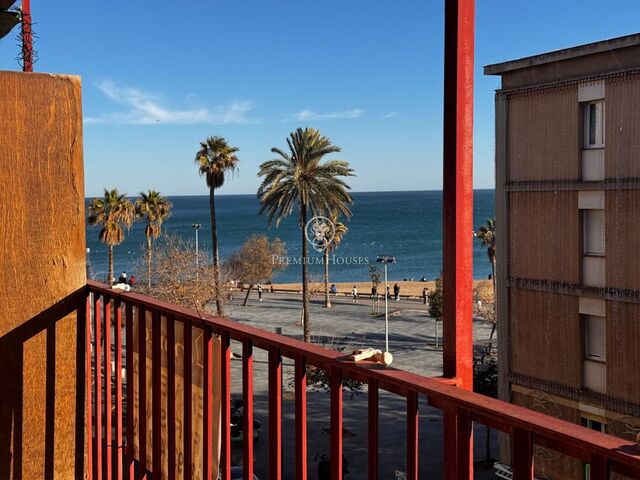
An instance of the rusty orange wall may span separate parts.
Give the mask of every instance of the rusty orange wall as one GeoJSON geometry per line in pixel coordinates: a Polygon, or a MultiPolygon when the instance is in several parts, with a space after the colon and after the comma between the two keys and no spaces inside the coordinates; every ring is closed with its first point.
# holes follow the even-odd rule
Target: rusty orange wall
{"type": "Polygon", "coordinates": [[[623,302],[609,302],[607,304],[606,328],[607,392],[611,397],[636,404],[640,403],[640,305],[623,302]]]}
{"type": "Polygon", "coordinates": [[[510,292],[511,308],[511,323],[512,353],[511,372],[561,384],[566,386],[579,388],[581,384],[582,352],[579,316],[578,311],[578,297],[561,295],[517,288],[512,288],[510,292]]]}
{"type": "Polygon", "coordinates": [[[640,76],[636,75],[626,78],[606,80],[605,89],[605,170],[606,177],[611,179],[620,178],[640,177],[640,115],[637,110],[640,103],[640,76]]]}
{"type": "MultiPolygon", "coordinates": [[[[640,261],[636,258],[640,250],[640,190],[608,190],[606,194],[606,274],[606,283],[608,287],[624,289],[640,290],[640,261]]],[[[640,156],[637,161],[640,165],[640,156]]],[[[640,136],[638,142],[640,146],[640,136]]]]}
{"type": "Polygon", "coordinates": [[[27,322],[85,284],[84,184],[83,180],[81,90],[79,78],[15,72],[0,72],[0,179],[0,276],[2,283],[0,290],[0,359],[0,479],[13,470],[25,480],[47,478],[73,478],[78,444],[82,454],[84,440],[76,436],[83,428],[76,423],[76,315],[69,315],[47,331],[41,331],[45,321],[27,322]]]}
{"type": "Polygon", "coordinates": [[[542,279],[578,284],[580,279],[580,223],[577,199],[577,192],[565,191],[548,191],[544,192],[509,192],[509,239],[510,275],[515,278],[542,279]]]}
{"type": "Polygon", "coordinates": [[[580,152],[579,148],[580,136],[579,108],[576,85],[556,89],[509,96],[508,125],[508,181],[575,180],[579,179],[580,152]]]}

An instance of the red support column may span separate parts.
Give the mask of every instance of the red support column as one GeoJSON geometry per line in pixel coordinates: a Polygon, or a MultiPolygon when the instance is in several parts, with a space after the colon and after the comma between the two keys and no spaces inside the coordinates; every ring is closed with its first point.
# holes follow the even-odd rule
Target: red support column
{"type": "Polygon", "coordinates": [[[112,480],[112,390],[111,385],[112,377],[111,354],[111,340],[112,336],[111,327],[111,299],[105,296],[104,301],[104,380],[105,402],[105,434],[103,440],[103,449],[106,455],[103,466],[103,479],[112,480]]]}
{"type": "Polygon", "coordinates": [[[94,444],[92,406],[92,380],[93,376],[92,369],[92,362],[91,323],[91,294],[87,295],[84,314],[85,328],[85,359],[86,403],[86,407],[87,460],[87,479],[92,480],[93,476],[93,456],[95,452],[93,446],[94,444]]]}
{"type": "Polygon", "coordinates": [[[193,470],[192,445],[193,440],[192,431],[192,395],[193,391],[192,386],[193,376],[192,339],[192,325],[190,319],[184,319],[184,347],[183,356],[184,371],[183,406],[184,410],[183,417],[184,428],[183,449],[183,478],[187,479],[191,479],[193,470]]]}
{"type": "Polygon", "coordinates": [[[307,385],[306,368],[306,357],[300,356],[295,359],[295,458],[296,480],[307,480],[307,416],[306,389],[307,385]]]}
{"type": "Polygon", "coordinates": [[[167,388],[168,392],[167,403],[167,420],[168,430],[167,434],[168,464],[168,480],[175,480],[176,476],[176,400],[175,396],[176,384],[176,379],[175,356],[176,352],[175,339],[175,318],[171,315],[166,316],[167,332],[167,388]]]}
{"type": "Polygon", "coordinates": [[[152,449],[152,478],[159,478],[161,475],[163,462],[162,461],[162,334],[161,329],[162,319],[159,311],[155,310],[152,314],[152,385],[151,389],[152,399],[151,415],[152,419],[151,437],[152,449]]]}
{"type": "MultiPolygon", "coordinates": [[[[473,390],[472,353],[472,324],[473,236],[473,103],[474,59],[474,0],[445,0],[445,45],[443,179],[443,299],[444,334],[443,373],[445,377],[456,378],[459,388],[473,390]]],[[[458,418],[456,412],[445,412],[444,425],[445,478],[473,478],[472,435],[459,440],[458,418]],[[464,454],[456,454],[462,441],[468,441],[469,447],[463,449],[464,454]]]]}
{"type": "Polygon", "coordinates": [[[330,457],[331,469],[331,478],[335,480],[342,480],[342,473],[343,465],[342,461],[343,451],[343,438],[342,434],[343,426],[343,419],[342,415],[343,403],[343,384],[342,371],[338,368],[333,368],[330,372],[330,403],[331,415],[330,420],[331,424],[330,431],[331,442],[330,443],[331,453],[330,457]]]}
{"type": "Polygon", "coordinates": [[[419,427],[418,404],[418,396],[417,392],[410,391],[407,396],[407,411],[406,415],[407,433],[407,448],[406,471],[406,479],[417,480],[418,478],[419,440],[418,432],[419,427]]]}
{"type": "Polygon", "coordinates": [[[114,476],[118,479],[123,479],[123,424],[122,420],[123,408],[122,381],[122,306],[120,300],[116,300],[114,305],[115,321],[114,331],[115,335],[115,398],[116,420],[115,430],[116,442],[116,454],[115,471],[114,476]]]}
{"type": "Polygon", "coordinates": [[[229,333],[225,332],[220,335],[221,339],[221,430],[221,456],[220,460],[221,480],[231,480],[231,451],[230,428],[231,416],[230,418],[231,402],[231,384],[230,361],[231,357],[230,338],[229,333]]]}
{"type": "Polygon", "coordinates": [[[204,326],[203,331],[203,411],[203,475],[204,479],[209,479],[213,478],[213,425],[212,421],[214,412],[213,411],[213,336],[210,328],[204,326]]]}
{"type": "Polygon", "coordinates": [[[282,441],[281,437],[282,427],[282,359],[279,348],[271,348],[269,351],[269,362],[268,366],[269,384],[268,390],[269,400],[269,479],[280,480],[282,476],[282,441]]]}
{"type": "Polygon", "coordinates": [[[244,340],[242,353],[243,367],[242,377],[243,383],[243,437],[244,441],[243,448],[243,476],[244,480],[253,480],[254,456],[254,433],[253,424],[254,420],[253,411],[253,348],[251,340],[244,340]]]}
{"type": "Polygon", "coordinates": [[[23,71],[28,72],[32,72],[33,70],[32,22],[30,4],[30,0],[22,0],[22,4],[21,8],[22,12],[21,28],[22,46],[23,71]]]}
{"type": "Polygon", "coordinates": [[[95,412],[95,435],[93,443],[94,454],[93,473],[94,480],[102,480],[102,422],[102,355],[101,342],[102,338],[101,315],[101,300],[98,294],[94,294],[94,339],[95,365],[94,390],[95,412]]]}
{"type": "Polygon", "coordinates": [[[127,303],[125,307],[125,328],[126,350],[126,399],[127,437],[126,446],[126,469],[128,473],[128,478],[131,479],[135,478],[134,441],[134,361],[133,353],[134,345],[134,320],[133,307],[131,303],[127,303]]]}
{"type": "Polygon", "coordinates": [[[378,480],[378,455],[379,423],[378,419],[379,397],[379,385],[377,380],[370,379],[368,385],[368,476],[369,480],[378,480]]]}

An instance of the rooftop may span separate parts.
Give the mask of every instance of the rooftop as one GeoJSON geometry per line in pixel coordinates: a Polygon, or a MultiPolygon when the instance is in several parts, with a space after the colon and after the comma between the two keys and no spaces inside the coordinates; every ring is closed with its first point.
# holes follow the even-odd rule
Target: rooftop
{"type": "Polygon", "coordinates": [[[640,45],[640,33],[624,36],[576,46],[536,55],[484,66],[484,75],[501,75],[509,72],[556,62],[564,61],[599,53],[610,52],[621,49],[640,45]]]}

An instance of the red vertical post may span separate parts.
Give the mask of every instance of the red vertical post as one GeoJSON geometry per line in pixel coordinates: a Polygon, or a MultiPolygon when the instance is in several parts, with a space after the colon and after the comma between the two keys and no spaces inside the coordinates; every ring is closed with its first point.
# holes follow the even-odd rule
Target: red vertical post
{"type": "Polygon", "coordinates": [[[378,470],[378,457],[379,425],[378,412],[379,404],[378,381],[374,379],[370,379],[368,385],[368,476],[367,478],[371,480],[378,480],[379,475],[378,470]]]}
{"type": "Polygon", "coordinates": [[[609,474],[608,461],[606,457],[600,456],[596,454],[592,454],[591,459],[589,463],[589,476],[590,480],[609,480],[609,474]]]}
{"type": "Polygon", "coordinates": [[[127,411],[126,415],[127,419],[127,430],[126,469],[128,472],[128,479],[135,479],[134,446],[134,370],[133,349],[134,337],[133,314],[133,306],[128,302],[125,307],[126,363],[126,373],[127,411]]]}
{"type": "Polygon", "coordinates": [[[533,442],[531,433],[525,430],[515,428],[512,433],[512,466],[513,480],[532,480],[534,472],[533,467],[533,442]]]}
{"type": "Polygon", "coordinates": [[[112,336],[111,327],[111,299],[105,296],[104,301],[104,354],[105,358],[104,369],[105,410],[105,435],[103,440],[104,450],[106,453],[106,458],[103,466],[105,480],[111,480],[112,475],[112,394],[111,383],[112,377],[111,352],[111,340],[112,336]]]}
{"type": "Polygon", "coordinates": [[[85,326],[85,361],[86,403],[86,407],[87,459],[87,470],[88,480],[92,480],[93,468],[93,457],[94,451],[93,444],[93,426],[92,403],[92,378],[94,378],[92,371],[92,358],[91,327],[91,294],[87,294],[84,316],[85,326]]]}
{"type": "Polygon", "coordinates": [[[335,480],[342,480],[342,446],[343,435],[342,437],[343,423],[342,411],[343,405],[343,384],[342,373],[339,368],[332,368],[330,375],[330,394],[331,424],[330,428],[331,446],[330,466],[331,470],[331,478],[335,480]]]}
{"type": "Polygon", "coordinates": [[[145,307],[141,306],[138,309],[138,399],[139,403],[138,408],[138,434],[140,478],[146,480],[147,464],[146,458],[147,450],[147,416],[146,401],[147,392],[146,369],[146,312],[145,307]]]}
{"type": "Polygon", "coordinates": [[[307,381],[306,372],[306,359],[302,356],[298,356],[295,360],[295,450],[296,480],[307,480],[307,447],[306,388],[307,381]]]}
{"type": "MultiPolygon", "coordinates": [[[[445,377],[456,378],[459,388],[473,390],[472,353],[472,326],[473,236],[473,120],[474,34],[475,0],[445,0],[445,45],[443,179],[443,293],[444,340],[443,345],[443,373],[445,377]]],[[[470,454],[464,458],[460,451],[456,456],[455,449],[460,446],[456,418],[446,418],[456,413],[445,411],[444,449],[446,478],[462,478],[461,472],[468,472],[467,478],[473,478],[471,434],[467,440],[470,445],[462,450],[470,454]]]]}
{"type": "Polygon", "coordinates": [[[22,13],[21,26],[22,48],[23,71],[28,72],[33,72],[33,55],[32,22],[30,4],[30,0],[22,0],[22,4],[21,9],[22,13]]]}
{"type": "Polygon", "coordinates": [[[231,439],[230,435],[231,409],[231,384],[230,365],[231,357],[230,338],[229,333],[225,332],[221,334],[221,435],[221,476],[222,480],[231,480],[231,439]]]}
{"type": "Polygon", "coordinates": [[[184,369],[184,386],[183,390],[184,396],[184,415],[183,419],[184,429],[183,458],[184,466],[183,464],[184,479],[191,479],[193,462],[192,453],[192,379],[193,375],[192,342],[192,326],[190,320],[184,319],[183,327],[184,329],[184,355],[183,359],[184,369]]]}
{"type": "Polygon", "coordinates": [[[211,479],[213,475],[213,458],[212,454],[213,442],[213,431],[212,427],[213,407],[213,366],[212,362],[213,356],[213,338],[211,329],[204,326],[203,331],[203,408],[204,408],[203,421],[204,432],[203,439],[203,475],[204,479],[211,479]]]}
{"type": "Polygon", "coordinates": [[[418,411],[418,393],[410,391],[407,396],[407,411],[406,415],[407,435],[407,450],[406,467],[407,479],[412,480],[418,480],[418,424],[419,420],[418,411]]]}
{"type": "Polygon", "coordinates": [[[93,445],[95,454],[93,467],[93,478],[97,480],[102,480],[102,379],[102,355],[101,342],[102,338],[101,317],[101,301],[98,294],[94,294],[94,336],[95,370],[94,392],[95,406],[95,435],[93,445]]]}
{"type": "Polygon", "coordinates": [[[123,479],[123,426],[122,419],[123,407],[122,384],[122,309],[120,300],[116,300],[114,306],[115,324],[114,328],[115,338],[115,349],[114,353],[115,357],[115,401],[116,423],[115,427],[116,447],[115,478],[119,479],[123,479]]]}
{"type": "Polygon", "coordinates": [[[282,428],[282,358],[279,349],[274,347],[269,350],[269,356],[268,379],[269,385],[268,389],[269,403],[269,479],[279,480],[282,476],[282,440],[281,436],[282,428]]]}
{"type": "Polygon", "coordinates": [[[253,435],[253,360],[253,349],[251,340],[243,340],[243,347],[243,437],[244,441],[243,450],[243,476],[244,480],[253,480],[253,464],[254,460],[253,435]]]}
{"type": "Polygon", "coordinates": [[[161,314],[157,311],[153,311],[152,316],[152,427],[151,431],[152,451],[152,473],[153,478],[159,478],[162,474],[162,388],[162,372],[161,368],[162,358],[161,314]]]}
{"type": "Polygon", "coordinates": [[[176,477],[176,435],[175,428],[176,424],[175,417],[175,386],[176,382],[175,361],[175,318],[169,314],[166,318],[167,324],[167,422],[168,427],[167,438],[168,460],[168,480],[174,480],[176,477]]]}

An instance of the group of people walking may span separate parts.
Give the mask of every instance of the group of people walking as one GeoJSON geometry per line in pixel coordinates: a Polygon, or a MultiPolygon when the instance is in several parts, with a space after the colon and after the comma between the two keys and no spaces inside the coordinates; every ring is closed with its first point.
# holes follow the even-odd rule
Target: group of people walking
{"type": "MultiPolygon", "coordinates": [[[[400,286],[396,282],[393,288],[393,299],[397,302],[400,298],[400,286]]],[[[379,300],[377,285],[374,284],[371,289],[371,297],[369,297],[375,301],[379,300]]],[[[356,285],[354,285],[351,292],[352,300],[353,303],[358,303],[358,290],[356,285]]],[[[338,292],[334,283],[331,287],[330,292],[335,295],[338,292]]],[[[391,298],[390,288],[388,285],[386,289],[386,294],[387,298],[391,298]]]]}

